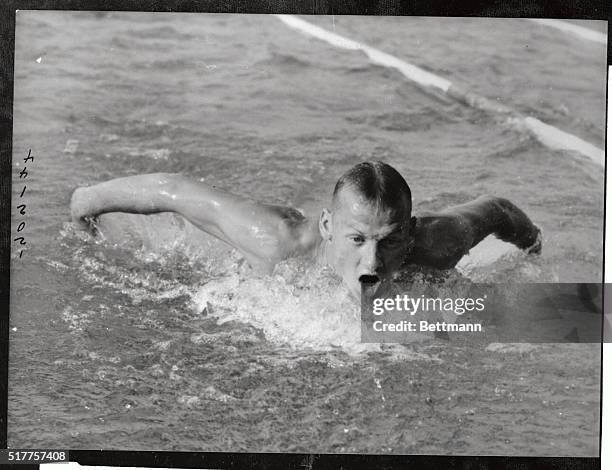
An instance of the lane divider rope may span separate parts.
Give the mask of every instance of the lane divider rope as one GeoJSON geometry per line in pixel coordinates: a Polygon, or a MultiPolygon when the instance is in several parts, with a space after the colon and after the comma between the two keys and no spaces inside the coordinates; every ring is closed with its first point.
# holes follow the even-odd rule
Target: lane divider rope
{"type": "Polygon", "coordinates": [[[527,20],[531,21],[567,32],[571,33],[584,39],[603,44],[607,44],[607,35],[591,29],[573,24],[565,21],[553,19],[549,19],[527,18],[527,20]]]}
{"type": "Polygon", "coordinates": [[[605,155],[603,150],[575,136],[543,122],[536,118],[523,116],[505,105],[481,96],[455,84],[450,81],[422,69],[392,55],[329,31],[310,23],[295,16],[287,15],[274,15],[289,27],[326,42],[338,48],[363,52],[373,63],[395,69],[401,72],[404,76],[422,87],[425,91],[429,91],[433,88],[471,107],[489,112],[509,114],[508,123],[522,130],[527,130],[542,144],[554,150],[567,150],[580,153],[599,165],[604,167],[605,155]]]}

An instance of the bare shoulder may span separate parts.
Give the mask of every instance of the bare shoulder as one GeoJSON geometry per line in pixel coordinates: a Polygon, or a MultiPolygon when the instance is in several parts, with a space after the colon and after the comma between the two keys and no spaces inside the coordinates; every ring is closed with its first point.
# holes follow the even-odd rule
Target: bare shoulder
{"type": "Polygon", "coordinates": [[[266,209],[278,217],[278,235],[281,248],[283,252],[282,257],[285,258],[306,253],[314,249],[320,242],[317,220],[313,218],[305,216],[300,210],[288,206],[272,205],[266,205],[266,209]]]}
{"type": "Polygon", "coordinates": [[[437,214],[427,214],[413,218],[415,243],[410,259],[412,263],[443,269],[453,268],[457,263],[471,249],[472,233],[470,225],[460,213],[445,212],[437,214]]]}
{"type": "Polygon", "coordinates": [[[264,206],[270,213],[275,215],[283,222],[290,225],[292,224],[296,224],[304,220],[305,218],[304,214],[299,210],[289,206],[285,206],[268,204],[264,204],[264,206]]]}

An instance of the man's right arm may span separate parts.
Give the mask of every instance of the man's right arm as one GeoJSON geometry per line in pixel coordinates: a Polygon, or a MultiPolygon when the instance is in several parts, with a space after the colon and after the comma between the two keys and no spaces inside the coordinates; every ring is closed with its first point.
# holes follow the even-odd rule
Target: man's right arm
{"type": "Polygon", "coordinates": [[[75,190],[71,202],[71,212],[73,220],[83,226],[89,225],[87,219],[109,212],[120,212],[142,214],[173,212],[180,214],[200,229],[228,243],[242,252],[251,264],[269,268],[298,248],[294,231],[305,219],[295,210],[261,204],[204,184],[197,183],[177,174],[157,173],[119,178],[92,186],[75,190]]]}

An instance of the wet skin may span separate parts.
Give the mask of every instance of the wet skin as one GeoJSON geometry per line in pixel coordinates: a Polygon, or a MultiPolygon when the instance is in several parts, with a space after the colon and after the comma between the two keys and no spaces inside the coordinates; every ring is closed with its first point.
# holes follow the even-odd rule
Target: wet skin
{"type": "Polygon", "coordinates": [[[159,173],[126,177],[75,190],[70,201],[73,221],[83,228],[91,228],[90,221],[102,213],[119,212],[146,214],[162,212],[176,212],[202,230],[226,242],[241,252],[255,269],[270,272],[279,261],[295,256],[309,254],[332,267],[343,280],[354,297],[360,299],[362,286],[370,291],[407,263],[443,269],[451,268],[474,246],[491,233],[531,253],[539,253],[541,249],[541,232],[520,209],[504,198],[481,197],[471,202],[439,212],[412,217],[400,202],[396,208],[380,207],[367,201],[350,186],[343,188],[332,203],[331,210],[324,209],[318,218],[305,217],[301,212],[290,207],[262,204],[174,174],[159,173]]]}

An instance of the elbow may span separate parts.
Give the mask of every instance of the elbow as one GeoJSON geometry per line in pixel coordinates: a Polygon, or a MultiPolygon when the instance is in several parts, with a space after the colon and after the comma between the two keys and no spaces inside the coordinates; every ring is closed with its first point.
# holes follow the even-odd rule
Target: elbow
{"type": "Polygon", "coordinates": [[[179,197],[179,193],[184,186],[186,178],[180,174],[174,173],[156,173],[149,176],[152,178],[152,186],[156,188],[156,193],[159,200],[157,205],[165,210],[171,211],[175,211],[176,202],[179,197]]]}
{"type": "Polygon", "coordinates": [[[477,201],[483,204],[497,208],[504,209],[514,205],[508,199],[501,197],[486,194],[478,197],[477,201]]]}
{"type": "Polygon", "coordinates": [[[485,208],[485,212],[491,220],[495,221],[495,223],[505,225],[508,221],[520,216],[526,218],[526,215],[514,204],[506,198],[488,195],[485,195],[480,198],[485,208]]]}
{"type": "Polygon", "coordinates": [[[178,187],[185,178],[185,177],[178,173],[154,173],[149,176],[153,179],[153,183],[157,184],[161,187],[172,187],[170,188],[178,187]]]}

